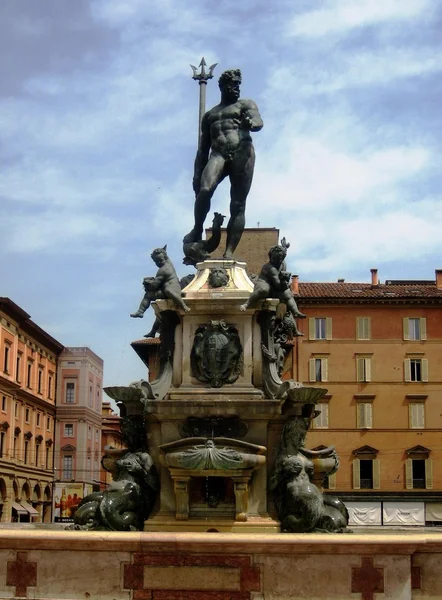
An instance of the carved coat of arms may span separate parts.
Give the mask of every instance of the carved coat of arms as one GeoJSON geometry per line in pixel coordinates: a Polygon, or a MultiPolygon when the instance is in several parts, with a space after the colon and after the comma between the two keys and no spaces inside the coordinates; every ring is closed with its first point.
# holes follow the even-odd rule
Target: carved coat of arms
{"type": "Polygon", "coordinates": [[[237,329],[226,324],[224,320],[211,320],[209,324],[201,326],[196,330],[191,355],[191,364],[193,375],[201,382],[208,383],[211,387],[218,388],[225,384],[234,383],[238,378],[241,372],[243,364],[243,352],[237,329]]]}

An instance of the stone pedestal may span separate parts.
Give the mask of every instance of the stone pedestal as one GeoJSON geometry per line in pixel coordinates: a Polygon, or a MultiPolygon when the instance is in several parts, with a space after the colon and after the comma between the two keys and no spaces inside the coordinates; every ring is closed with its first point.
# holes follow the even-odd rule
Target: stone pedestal
{"type": "MultiPolygon", "coordinates": [[[[185,530],[204,531],[211,529],[222,531],[257,531],[262,529],[276,531],[279,524],[269,517],[266,492],[268,475],[266,465],[253,472],[233,473],[220,471],[194,472],[190,470],[170,470],[160,464],[159,446],[182,439],[183,431],[189,417],[202,419],[219,418],[218,422],[235,416],[244,425],[240,440],[268,448],[268,423],[280,414],[280,400],[266,399],[262,386],[261,330],[257,322],[257,308],[242,311],[241,307],[254,289],[245,269],[245,264],[231,260],[208,260],[197,265],[197,276],[183,291],[186,303],[191,309],[189,313],[176,309],[169,300],[158,300],[152,304],[158,317],[165,311],[176,310],[180,320],[175,330],[172,380],[170,389],[163,399],[146,402],[147,427],[149,450],[161,476],[161,489],[158,504],[145,525],[145,531],[181,531],[185,522],[185,530]],[[192,352],[196,334],[212,323],[220,323],[232,333],[242,349],[241,366],[233,383],[224,382],[220,387],[213,387],[206,381],[201,381],[192,365],[192,352]],[[229,510],[192,510],[191,489],[194,478],[203,476],[233,478],[235,504],[229,510]]],[[[216,336],[208,352],[217,353],[216,336]]],[[[226,341],[219,337],[219,346],[226,341]]]]}

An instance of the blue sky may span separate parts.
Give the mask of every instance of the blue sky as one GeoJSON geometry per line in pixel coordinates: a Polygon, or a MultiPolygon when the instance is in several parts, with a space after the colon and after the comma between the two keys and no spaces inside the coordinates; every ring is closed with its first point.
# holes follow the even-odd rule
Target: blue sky
{"type": "MultiPolygon", "coordinates": [[[[0,166],[0,295],[9,296],[64,345],[88,345],[105,360],[105,384],[123,384],[146,375],[142,364],[128,344],[148,331],[152,317],[129,319],[142,296],[141,278],[156,271],[149,255],[153,248],[167,244],[180,277],[190,271],[182,265],[181,240],[192,226],[193,196],[191,184],[198,112],[198,84],[191,79],[191,67],[204,55],[208,64],[219,63],[214,74],[239,66],[243,73],[242,96],[256,100],[266,126],[254,136],[257,159],[254,182],[248,200],[247,225],[277,226],[291,243],[288,266],[302,281],[369,280],[369,269],[377,266],[381,278],[434,278],[434,269],[442,267],[442,168],[441,0],[248,0],[38,0],[3,0],[0,5],[0,166]]],[[[217,190],[212,209],[228,214],[228,182],[217,190]]],[[[207,87],[207,108],[217,103],[219,93],[215,77],[207,87]]]]}

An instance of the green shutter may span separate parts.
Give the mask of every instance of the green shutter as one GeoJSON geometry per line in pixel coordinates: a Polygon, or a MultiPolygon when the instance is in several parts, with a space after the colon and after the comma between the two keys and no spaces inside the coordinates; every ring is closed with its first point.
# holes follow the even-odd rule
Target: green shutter
{"type": "Polygon", "coordinates": [[[358,459],[354,459],[353,462],[353,489],[360,489],[360,460],[358,459]]]}
{"type": "Polygon", "coordinates": [[[426,319],[427,318],[421,318],[420,321],[420,326],[421,340],[427,340],[426,320],[426,319]]]}
{"type": "Polygon", "coordinates": [[[404,362],[404,376],[405,382],[411,382],[411,363],[410,359],[405,359],[404,362]]]}
{"type": "Polygon", "coordinates": [[[359,357],[358,356],[356,360],[357,364],[357,381],[359,382],[363,382],[364,380],[364,359],[359,357]]]}
{"type": "Polygon", "coordinates": [[[403,319],[403,339],[405,340],[409,340],[409,318],[405,317],[403,319]]]}
{"type": "Polygon", "coordinates": [[[321,361],[321,374],[322,376],[321,381],[324,382],[328,382],[328,359],[326,358],[322,358],[321,361]]]}
{"type": "Polygon", "coordinates": [[[373,465],[373,489],[380,489],[380,460],[378,459],[373,459],[372,463],[373,465]]]}
{"type": "Polygon", "coordinates": [[[422,382],[428,382],[429,379],[428,374],[428,359],[421,359],[421,378],[422,382]]]}
{"type": "Polygon", "coordinates": [[[371,382],[371,359],[372,358],[368,357],[364,359],[365,363],[365,381],[367,382],[371,382]]]}
{"type": "Polygon", "coordinates": [[[412,469],[413,463],[412,459],[407,459],[405,463],[405,479],[406,489],[413,489],[413,478],[412,469]]]}
{"type": "Polygon", "coordinates": [[[311,317],[310,319],[309,317],[309,340],[314,340],[315,338],[315,318],[311,317]]]}
{"type": "Polygon", "coordinates": [[[326,338],[327,340],[331,340],[332,338],[332,319],[328,317],[326,319],[326,338]]]}
{"type": "Polygon", "coordinates": [[[425,473],[426,485],[426,489],[433,489],[433,476],[432,459],[426,459],[425,462],[425,473]]]}
{"type": "Polygon", "coordinates": [[[332,473],[334,474],[328,476],[328,482],[329,486],[328,489],[331,490],[335,490],[336,488],[336,473],[332,473]]]}
{"type": "Polygon", "coordinates": [[[311,358],[310,360],[309,358],[309,381],[311,382],[315,382],[316,380],[316,373],[315,362],[315,358],[311,358]]]}

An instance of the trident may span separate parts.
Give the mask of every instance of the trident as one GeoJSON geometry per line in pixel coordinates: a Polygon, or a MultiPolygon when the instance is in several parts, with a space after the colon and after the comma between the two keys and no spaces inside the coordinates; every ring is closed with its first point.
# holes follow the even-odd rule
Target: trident
{"type": "Polygon", "coordinates": [[[199,67],[201,67],[201,71],[198,74],[196,66],[190,65],[193,71],[193,75],[192,78],[197,81],[198,81],[200,89],[199,108],[199,116],[198,139],[198,147],[199,149],[201,134],[201,125],[203,116],[205,112],[206,95],[206,91],[207,81],[213,77],[213,71],[217,64],[217,63],[211,65],[208,72],[205,71],[206,63],[204,57],[202,57],[199,67]]]}

